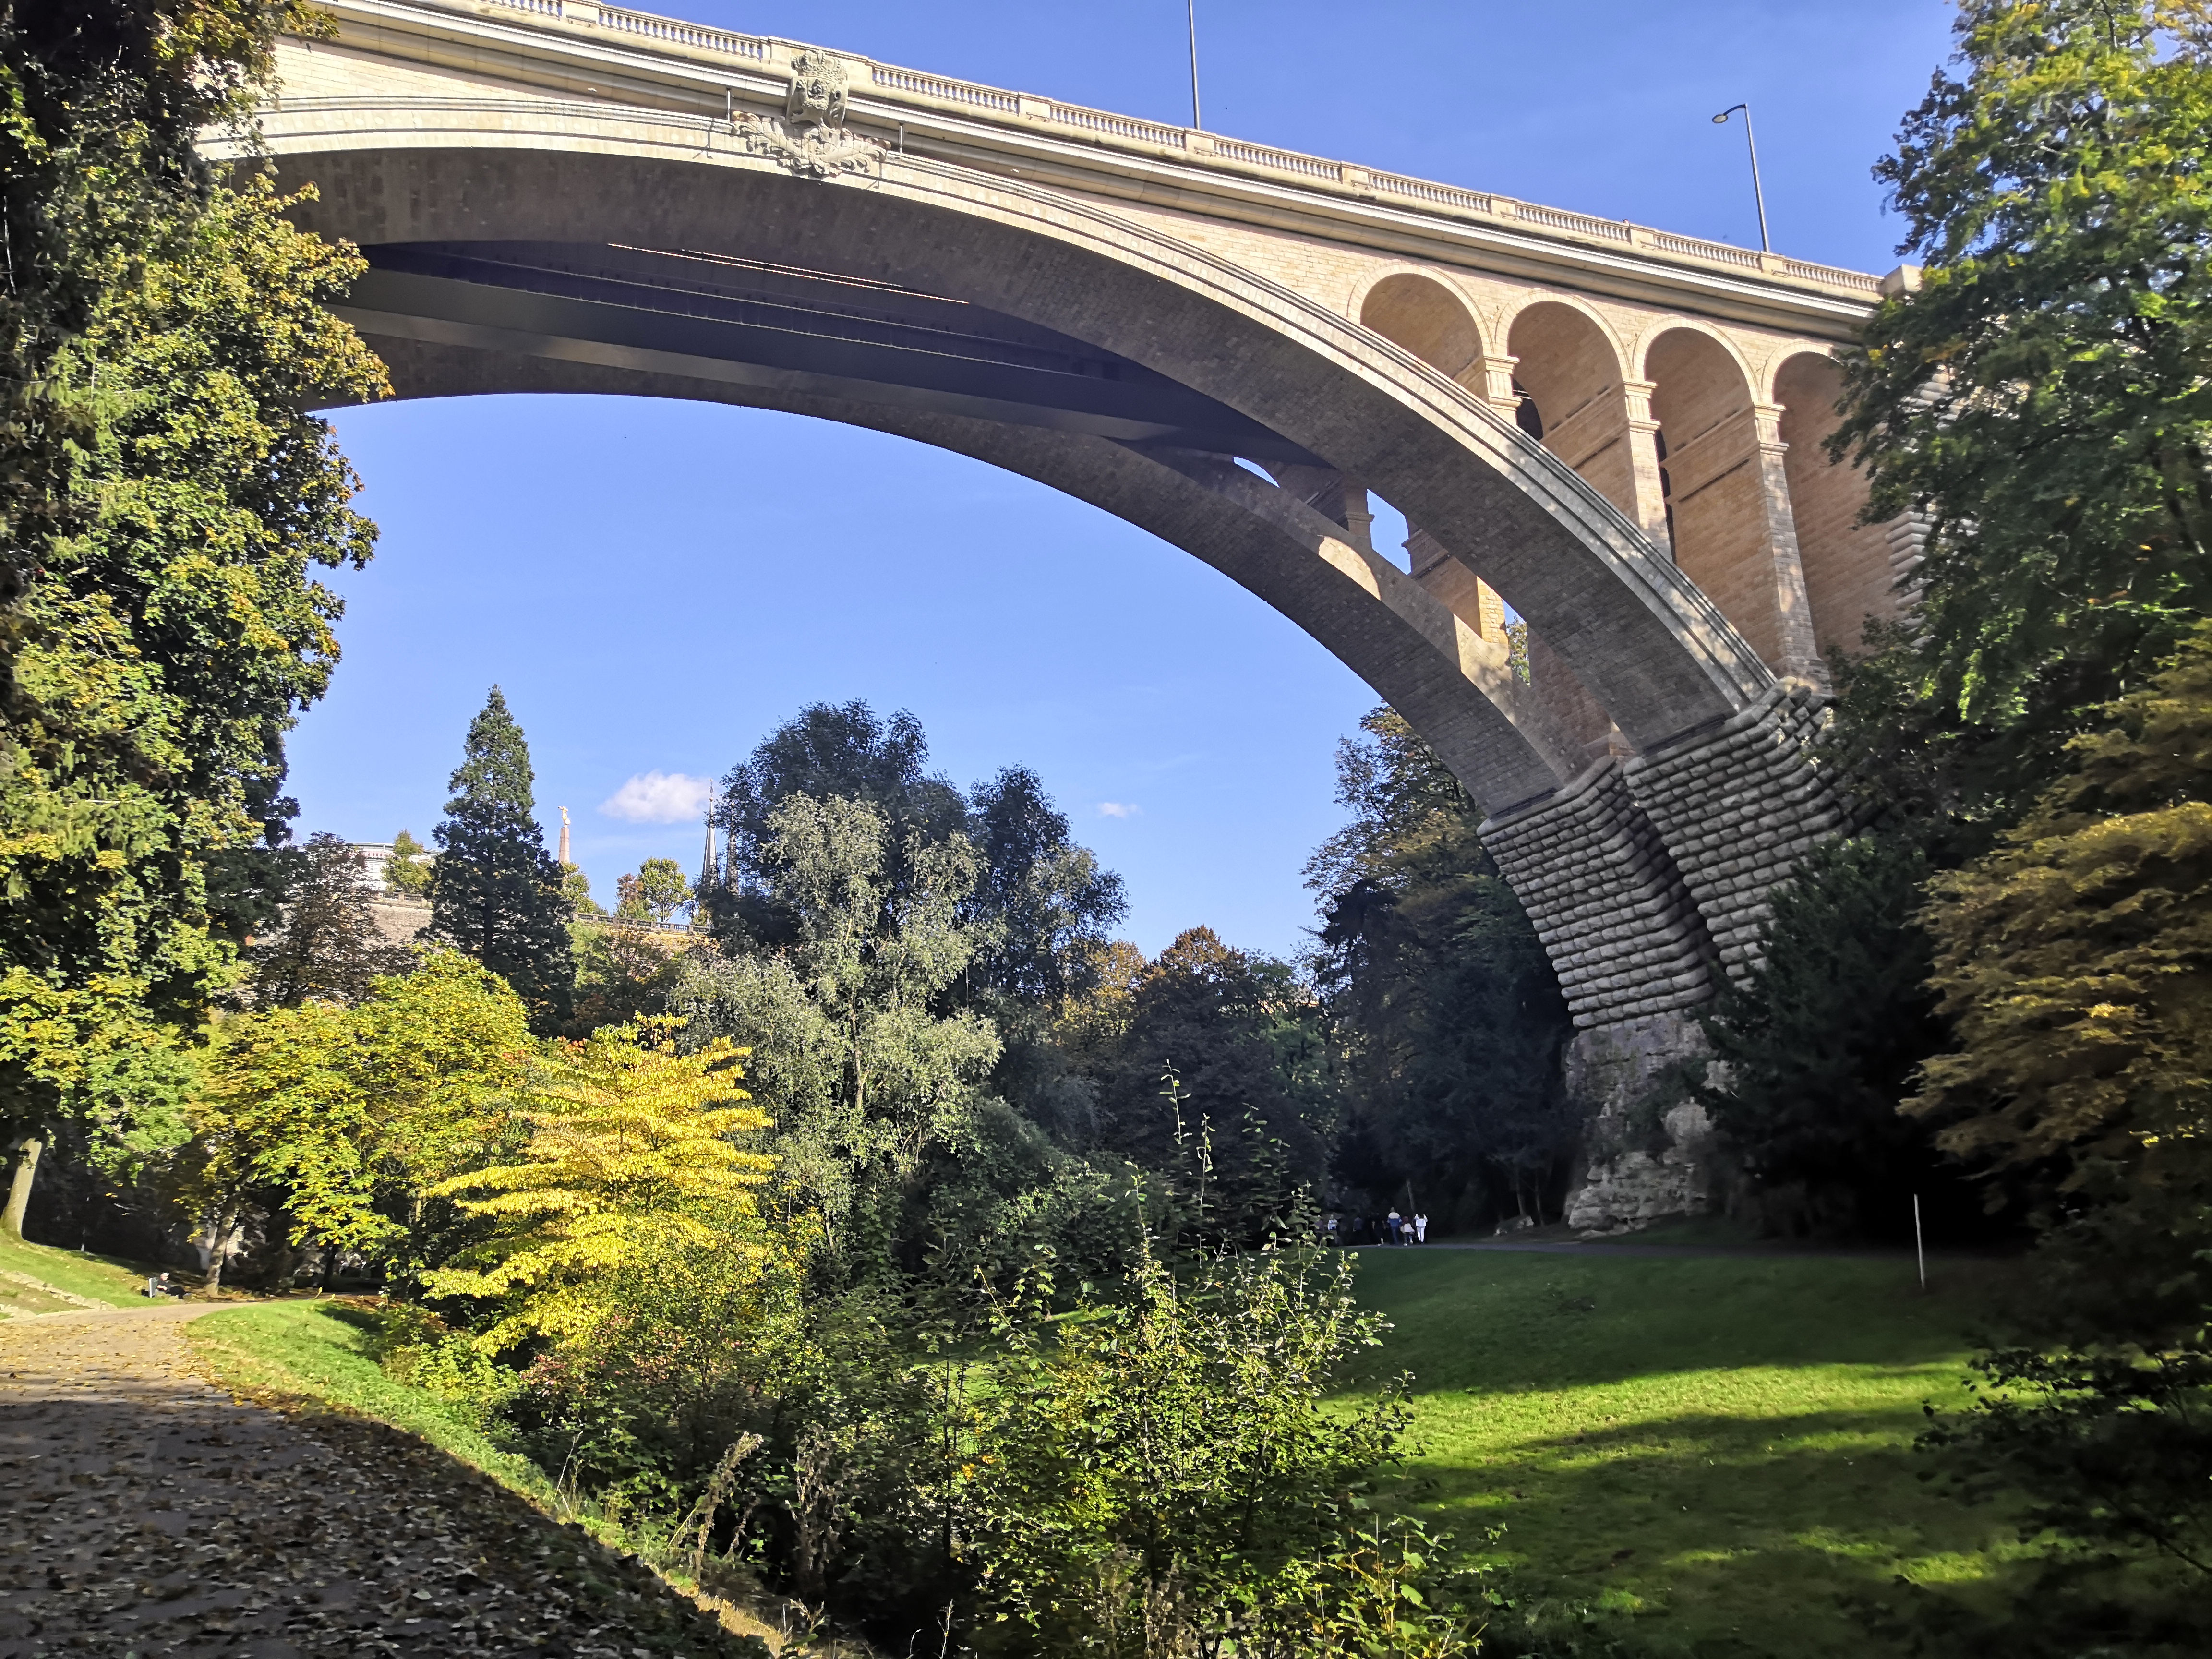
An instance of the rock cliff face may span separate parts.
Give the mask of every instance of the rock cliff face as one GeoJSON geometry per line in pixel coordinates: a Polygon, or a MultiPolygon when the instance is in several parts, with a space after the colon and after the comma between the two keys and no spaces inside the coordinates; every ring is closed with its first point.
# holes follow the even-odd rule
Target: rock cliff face
{"type": "Polygon", "coordinates": [[[1702,1069],[1710,1063],[1703,1033],[1687,1012],[1673,1012],[1581,1032],[1569,1047],[1565,1064],[1569,1097],[1587,1103],[1591,1114],[1585,1133],[1586,1175],[1567,1201],[1565,1220],[1582,1232],[1605,1234],[1632,1231],[1665,1216],[1702,1213],[1710,1206],[1712,1126],[1705,1110],[1693,1101],[1666,1102],[1665,1075],[1676,1066],[1702,1069]]]}

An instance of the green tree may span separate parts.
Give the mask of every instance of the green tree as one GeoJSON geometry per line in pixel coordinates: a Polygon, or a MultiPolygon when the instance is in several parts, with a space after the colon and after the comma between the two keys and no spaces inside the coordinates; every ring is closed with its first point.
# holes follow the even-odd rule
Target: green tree
{"type": "Polygon", "coordinates": [[[0,302],[0,1120],[33,1146],[65,1124],[142,1140],[169,1092],[136,1085],[194,1042],[210,997],[235,975],[235,949],[262,901],[236,867],[259,837],[282,835],[284,732],[328,684],[339,603],[309,570],[367,561],[374,532],[346,506],[356,485],[325,424],[302,410],[380,395],[383,372],[356,336],[330,312],[362,267],[356,257],[295,230],[264,178],[210,171],[197,157],[203,129],[240,129],[264,89],[278,31],[315,27],[304,8],[246,0],[16,6],[0,15],[0,171],[9,280],[0,302]]]}
{"type": "Polygon", "coordinates": [[[619,918],[612,921],[580,921],[571,930],[575,947],[576,980],[570,1035],[581,1036],[605,1027],[629,1025],[636,1017],[662,1015],[684,971],[677,937],[623,924],[619,918]]]}
{"type": "Polygon", "coordinates": [[[884,720],[862,702],[809,705],[758,744],[749,757],[725,777],[712,821],[727,836],[729,872],[713,901],[716,933],[777,945],[791,937],[795,920],[777,908],[771,849],[773,814],[793,798],[860,801],[870,805],[888,824],[885,902],[907,885],[906,848],[935,845],[966,829],[966,805],[951,781],[927,771],[928,745],[919,720],[903,710],[884,720]]]}
{"type": "Polygon", "coordinates": [[[1121,878],[1100,867],[1094,853],[1073,842],[1068,820],[1048,798],[1040,778],[1027,768],[1012,767],[971,791],[967,832],[981,856],[981,872],[969,909],[985,929],[984,942],[965,977],[969,985],[1046,1012],[1088,987],[1090,969],[1109,927],[1127,914],[1121,878]]]}
{"type": "Polygon", "coordinates": [[[750,1073],[779,1120],[775,1144],[787,1203],[823,1213],[836,1243],[862,1188],[872,1179],[902,1186],[919,1171],[929,1150],[962,1132],[1000,1048],[994,1025],[971,1011],[940,1012],[937,1004],[965,969],[976,945],[960,914],[976,879],[977,857],[963,836],[926,843],[916,831],[896,849],[890,817],[866,800],[790,795],[768,817],[755,855],[765,877],[761,893],[788,922],[790,943],[729,957],[689,956],[670,1007],[687,1020],[686,1041],[724,1036],[750,1050],[750,1073]]]}
{"type": "Polygon", "coordinates": [[[691,900],[693,890],[673,859],[646,859],[634,876],[623,877],[617,915],[665,923],[691,900]]]}
{"type": "Polygon", "coordinates": [[[1728,1140],[1747,1184],[1737,1200],[1767,1228],[1784,1232],[1906,1239],[1913,1228],[1912,1198],[1939,1239],[1977,1232],[1983,1197],[1936,1149],[1929,1127],[1899,1113],[1922,1064],[1942,1048],[1948,1031],[1929,981],[1934,949],[1918,918],[1930,869],[1925,854],[1901,832],[1843,837],[1816,853],[1796,880],[1771,895],[1761,961],[1745,981],[1728,983],[1701,1022],[1724,1073],[1698,1091],[1728,1140]]]}
{"type": "Polygon", "coordinates": [[[409,971],[415,960],[405,949],[387,943],[377,921],[362,854],[334,835],[319,831],[298,851],[288,853],[282,921],[270,937],[252,942],[246,948],[253,1001],[260,1006],[295,1006],[312,1000],[351,1004],[368,995],[375,979],[409,971]]]}
{"type": "Polygon", "coordinates": [[[2050,1191],[2120,1200],[2161,1180],[2160,1167],[2194,1170],[2212,1119],[2212,623],[2194,630],[2160,675],[2106,710],[2109,726],[2069,745],[2069,775],[2045,792],[2024,823],[1975,866],[1937,878],[1926,920],[1937,947],[1933,983],[1957,1027],[1955,1050],[1930,1060],[1908,1110],[1941,1126],[1944,1146],[1988,1167],[2025,1174],[2050,1191]]]}
{"type": "Polygon", "coordinates": [[[977,879],[962,907],[975,946],[958,988],[962,998],[1004,1018],[1014,1006],[1047,1011],[1079,984],[1091,953],[1127,908],[1119,878],[1099,868],[1094,854],[1072,842],[1067,819],[1054,807],[1034,772],[1009,767],[963,797],[950,781],[927,770],[927,740],[917,720],[902,710],[884,720],[861,702],[809,706],[769,736],[726,778],[714,819],[728,835],[731,871],[720,887],[698,896],[717,920],[718,936],[740,936],[771,945],[787,939],[792,923],[769,898],[771,874],[763,863],[769,817],[793,796],[866,801],[885,816],[893,845],[885,892],[896,896],[907,883],[904,848],[933,846],[960,836],[981,858],[977,879]]]}
{"type": "Polygon", "coordinates": [[[396,836],[383,870],[387,890],[409,898],[426,898],[429,891],[434,868],[425,847],[403,828],[396,836]]]}
{"type": "Polygon", "coordinates": [[[969,1638],[980,1652],[1022,1656],[1090,1652],[1165,1658],[1224,1650],[1267,1657],[1340,1654],[1473,1655],[1480,1621],[1440,1595],[1434,1607],[1407,1572],[1379,1599],[1354,1595],[1346,1556],[1389,1557],[1391,1546],[1361,1537],[1372,1512],[1353,1499],[1393,1460],[1407,1419],[1401,1382],[1357,1412],[1338,1412],[1328,1402],[1342,1362],[1379,1340],[1376,1316],[1358,1312],[1346,1261],[1333,1274],[1273,1253],[1212,1262],[1180,1276],[1148,1256],[1136,1266],[1124,1300],[1079,1322],[1010,1324],[959,1474],[957,1547],[974,1564],[981,1613],[969,1638]]]}
{"type": "Polygon", "coordinates": [[[419,1194],[431,1183],[480,1158],[501,1142],[505,1094],[516,1085],[532,1048],[523,1005],[500,979],[453,951],[434,951],[408,976],[379,979],[357,1007],[319,1002],[236,1015],[222,1023],[205,1093],[196,1109],[194,1163],[185,1191],[214,1246],[210,1291],[219,1285],[225,1258],[242,1224],[257,1212],[269,1220],[281,1246],[272,1279],[285,1281],[295,1250],[311,1242],[367,1251],[403,1267],[419,1267],[429,1244],[419,1194]]]}
{"type": "Polygon", "coordinates": [[[2206,1592],[2212,1585],[2212,624],[2199,624],[2161,673],[2106,710],[2106,726],[2069,744],[2066,773],[1986,858],[1936,880],[1925,920],[1936,947],[1935,985],[1956,1031],[1954,1048],[1931,1060],[1908,1110],[1938,1128],[1941,1145],[2031,1196],[2044,1225],[2031,1283],[2002,1340],[1976,1360],[1991,1386],[1977,1411],[1941,1425],[1935,1437],[1975,1476],[2029,1493],[2029,1534],[2050,1528],[2069,1545],[2052,1559],[2050,1592],[2021,1623],[2025,1641],[2072,1653],[2124,1632],[2144,1651],[2201,1652],[2212,1631],[2206,1592]],[[2130,1563],[2131,1583],[2097,1582],[2088,1568],[2130,1563]]]}
{"type": "Polygon", "coordinates": [[[536,1337],[566,1344],[599,1335],[631,1304],[622,1287],[672,1258],[715,1252],[742,1255],[766,1273],[782,1254],[758,1221],[755,1194],[773,1169],[773,1159],[736,1146],[736,1138],[769,1125],[740,1084],[739,1051],[719,1041],[680,1055],[666,1042],[671,1021],[603,1030],[581,1042],[550,1043],[529,1067],[513,1115],[528,1134],[509,1157],[449,1176],[428,1191],[494,1224],[493,1236],[424,1279],[433,1297],[461,1297],[501,1304],[501,1316],[484,1333],[484,1345],[499,1349],[536,1337]]]}
{"type": "Polygon", "coordinates": [[[1396,713],[1380,708],[1362,720],[1365,738],[1340,745],[1338,799],[1353,816],[1309,861],[1307,883],[1322,895],[1323,924],[1316,972],[1330,1017],[1349,1117],[1335,1155],[1340,1180],[1381,1204],[1414,1202],[1446,1227],[1481,1225],[1502,1212],[1541,1216],[1558,1193],[1577,1125],[1560,1088],[1560,1056],[1572,1027],[1540,939],[1475,833],[1481,815],[1457,781],[1396,713]]]}
{"type": "Polygon", "coordinates": [[[547,852],[534,814],[533,774],[525,737],[496,685],[466,734],[464,762],[448,781],[453,794],[434,836],[441,848],[430,890],[432,915],[425,936],[459,949],[507,980],[532,1012],[533,1024],[543,1032],[558,1029],[568,1018],[574,975],[562,870],[547,852]]]}
{"type": "Polygon", "coordinates": [[[1164,1176],[1178,1201],[1176,1224],[1190,1243],[1255,1245],[1289,1235],[1325,1181],[1330,1097],[1316,1079],[1299,1075],[1297,1030],[1318,1037],[1318,1007],[1285,965],[1230,948],[1208,927],[1185,930],[1148,966],[1134,993],[1128,1028],[1100,1079],[1100,1147],[1164,1176]]]}
{"type": "Polygon", "coordinates": [[[1928,261],[1921,286],[1880,305],[1847,367],[1846,414],[1835,441],[1868,467],[1873,517],[1916,511],[1928,529],[1918,616],[1850,678],[1846,701],[1858,745],[1877,757],[1882,792],[2014,816],[2047,776],[2063,739],[2094,720],[2095,708],[2142,681],[2192,621],[2212,611],[2212,25],[2203,0],[1961,0],[1957,72],[1939,74],[1878,173],[1908,228],[1905,249],[1928,261]]]}

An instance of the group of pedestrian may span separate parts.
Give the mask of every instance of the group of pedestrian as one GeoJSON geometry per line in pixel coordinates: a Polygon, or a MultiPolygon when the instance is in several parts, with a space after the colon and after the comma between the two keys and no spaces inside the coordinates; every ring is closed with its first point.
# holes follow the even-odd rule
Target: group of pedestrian
{"type": "Polygon", "coordinates": [[[1409,1218],[1393,1208],[1384,1218],[1354,1217],[1340,1224],[1340,1218],[1333,1213],[1325,1218],[1321,1237],[1324,1245],[1355,1246],[1371,1243],[1396,1247],[1425,1244],[1428,1218],[1425,1213],[1418,1212],[1409,1218]]]}

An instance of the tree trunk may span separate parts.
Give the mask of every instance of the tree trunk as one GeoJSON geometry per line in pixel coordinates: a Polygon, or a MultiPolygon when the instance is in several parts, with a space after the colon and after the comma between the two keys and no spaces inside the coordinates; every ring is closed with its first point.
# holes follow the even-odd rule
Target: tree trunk
{"type": "Polygon", "coordinates": [[[24,1221],[44,1144],[37,1139],[27,1136],[18,1144],[19,1157],[15,1168],[4,1214],[0,1216],[0,1224],[8,1236],[21,1243],[24,1221]]]}
{"type": "Polygon", "coordinates": [[[229,1243],[237,1225],[238,1211],[234,1208],[222,1213],[220,1220],[210,1228],[210,1243],[209,1261],[202,1291],[204,1297],[214,1298],[220,1291],[229,1243]]]}

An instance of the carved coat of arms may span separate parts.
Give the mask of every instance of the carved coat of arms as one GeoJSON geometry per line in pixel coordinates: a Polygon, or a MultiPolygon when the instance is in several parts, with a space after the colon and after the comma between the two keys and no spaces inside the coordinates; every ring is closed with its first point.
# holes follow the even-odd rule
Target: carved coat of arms
{"type": "Polygon", "coordinates": [[[792,60],[792,78],[786,112],[794,122],[842,126],[846,117],[848,75],[842,60],[818,49],[807,48],[792,60]]]}
{"type": "Polygon", "coordinates": [[[742,133],[749,151],[775,157],[800,176],[823,179],[841,173],[872,173],[884,154],[880,144],[845,131],[848,76],[842,59],[811,47],[794,57],[786,117],[746,116],[742,133]]]}

